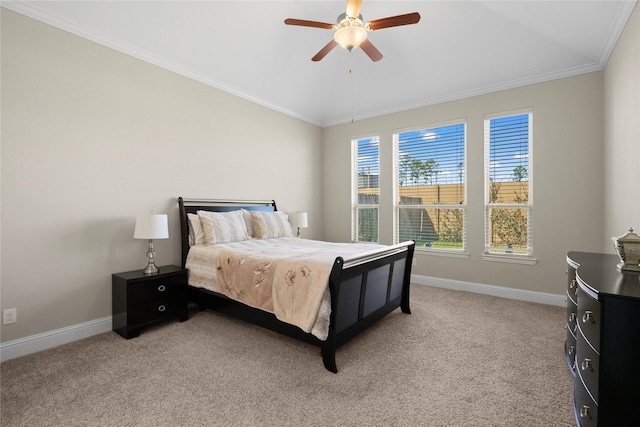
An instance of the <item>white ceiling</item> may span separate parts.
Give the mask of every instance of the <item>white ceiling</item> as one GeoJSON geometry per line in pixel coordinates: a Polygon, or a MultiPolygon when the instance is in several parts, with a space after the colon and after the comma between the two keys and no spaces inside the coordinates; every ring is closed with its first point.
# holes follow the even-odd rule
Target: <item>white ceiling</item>
{"type": "Polygon", "coordinates": [[[331,30],[283,25],[288,17],[333,23],[345,9],[346,1],[4,1],[2,6],[218,88],[320,126],[326,126],[495,91],[603,69],[636,1],[515,1],[363,1],[361,12],[365,21],[418,11],[422,18],[418,24],[369,32],[369,39],[385,56],[374,64],[359,48],[350,53],[338,46],[319,63],[309,59],[333,38],[331,30]]]}

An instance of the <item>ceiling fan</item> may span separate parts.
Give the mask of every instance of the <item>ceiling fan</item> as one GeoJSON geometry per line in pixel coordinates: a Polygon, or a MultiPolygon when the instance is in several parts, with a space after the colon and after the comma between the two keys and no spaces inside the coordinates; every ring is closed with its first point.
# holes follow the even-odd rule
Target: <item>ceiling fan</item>
{"type": "Polygon", "coordinates": [[[373,31],[385,28],[414,24],[420,22],[420,16],[417,12],[373,20],[365,23],[360,12],[362,0],[347,0],[346,11],[337,17],[337,24],[332,24],[321,22],[288,18],[283,22],[288,25],[302,26],[333,30],[335,30],[334,38],[313,57],[311,61],[320,61],[338,44],[349,51],[355,48],[360,47],[370,58],[374,62],[379,61],[383,56],[381,52],[367,39],[367,31],[373,31]]]}

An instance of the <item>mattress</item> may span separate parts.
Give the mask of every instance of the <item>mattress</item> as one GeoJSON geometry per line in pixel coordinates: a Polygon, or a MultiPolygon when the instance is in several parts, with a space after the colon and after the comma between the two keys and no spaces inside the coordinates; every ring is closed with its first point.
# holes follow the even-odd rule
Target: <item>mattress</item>
{"type": "Polygon", "coordinates": [[[254,239],[208,246],[196,244],[190,248],[185,265],[189,270],[189,285],[219,293],[248,305],[274,314],[278,319],[296,326],[322,340],[327,339],[331,305],[328,284],[328,279],[335,260],[338,256],[347,257],[367,252],[385,246],[368,243],[336,243],[289,237],[267,239],[254,239]]]}

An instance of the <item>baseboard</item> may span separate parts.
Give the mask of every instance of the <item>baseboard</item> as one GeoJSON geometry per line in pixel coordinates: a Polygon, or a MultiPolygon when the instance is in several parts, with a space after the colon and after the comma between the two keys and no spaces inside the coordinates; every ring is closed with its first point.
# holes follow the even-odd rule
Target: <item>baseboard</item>
{"type": "Polygon", "coordinates": [[[10,341],[0,344],[0,361],[4,361],[51,348],[112,330],[112,316],[106,317],[63,328],[10,341]]]}
{"type": "Polygon", "coordinates": [[[481,284],[427,276],[411,275],[411,282],[417,284],[462,291],[477,293],[511,299],[521,300],[543,304],[566,307],[566,296],[562,295],[517,289],[491,285],[481,284]]]}
{"type": "MultiPolygon", "coordinates": [[[[15,340],[0,344],[0,361],[4,362],[11,359],[51,348],[112,330],[112,316],[103,318],[15,340]]],[[[565,296],[553,294],[502,287],[426,276],[411,275],[412,283],[417,284],[489,295],[550,305],[566,306],[565,296]]]]}

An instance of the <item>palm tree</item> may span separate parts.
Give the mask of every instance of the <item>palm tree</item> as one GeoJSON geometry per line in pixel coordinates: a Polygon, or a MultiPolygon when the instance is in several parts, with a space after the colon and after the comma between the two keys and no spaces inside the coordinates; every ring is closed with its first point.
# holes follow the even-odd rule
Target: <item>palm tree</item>
{"type": "Polygon", "coordinates": [[[422,161],[418,159],[414,159],[409,163],[410,175],[413,182],[413,185],[417,185],[419,182],[420,178],[423,173],[424,165],[422,161]]]}
{"type": "Polygon", "coordinates": [[[410,165],[410,161],[411,161],[410,155],[406,154],[404,154],[401,159],[399,163],[400,171],[400,186],[404,186],[406,181],[407,185],[408,183],[408,177],[410,165]]]}
{"type": "Polygon", "coordinates": [[[440,173],[437,169],[440,165],[433,159],[431,158],[426,160],[423,164],[423,170],[422,174],[423,174],[425,178],[425,182],[430,181],[433,185],[433,176],[436,175],[436,184],[437,182],[437,173],[440,173]]]}
{"type": "Polygon", "coordinates": [[[515,167],[513,173],[513,177],[515,182],[520,182],[528,178],[528,171],[525,167],[520,165],[520,166],[515,167]]]}

